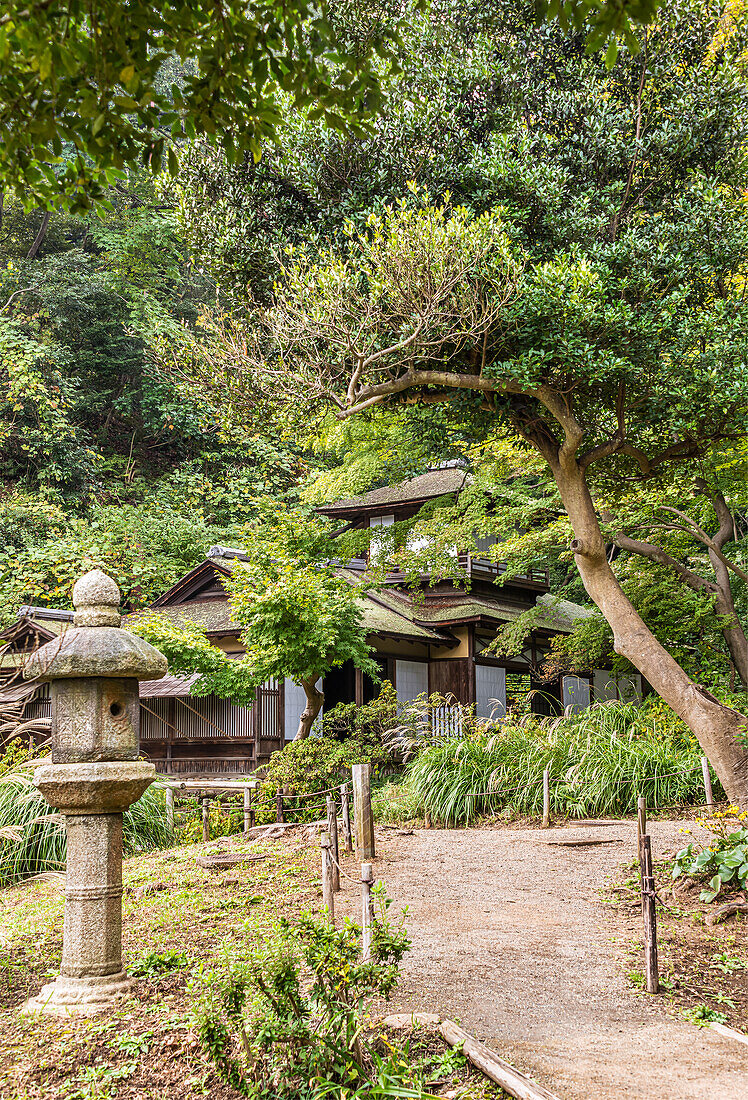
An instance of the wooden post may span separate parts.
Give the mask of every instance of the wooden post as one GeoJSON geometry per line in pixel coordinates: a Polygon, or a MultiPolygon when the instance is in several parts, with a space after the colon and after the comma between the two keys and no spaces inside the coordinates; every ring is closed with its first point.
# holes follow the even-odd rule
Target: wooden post
{"type": "Polygon", "coordinates": [[[371,765],[367,763],[352,766],[354,803],[354,825],[356,836],[356,851],[357,857],[361,862],[370,861],[375,858],[375,846],[370,786],[371,772],[371,765]]]}
{"type": "Polygon", "coordinates": [[[550,793],[549,770],[546,766],[543,772],[543,816],[542,827],[547,829],[550,825],[550,793]]]}
{"type": "Polygon", "coordinates": [[[337,820],[337,807],[334,799],[332,795],[328,795],[326,800],[327,812],[327,825],[331,843],[330,848],[332,860],[332,873],[333,891],[337,893],[340,889],[339,856],[338,825],[337,820]]]}
{"type": "Polygon", "coordinates": [[[174,806],[175,800],[173,787],[169,785],[166,789],[166,811],[167,827],[170,833],[174,833],[174,806]]]}
{"type": "Polygon", "coordinates": [[[362,957],[364,961],[368,961],[371,953],[372,932],[373,926],[373,908],[371,894],[371,888],[374,880],[372,867],[371,863],[364,862],[361,866],[362,929],[362,957]]]}
{"type": "Polygon", "coordinates": [[[243,793],[243,828],[244,834],[248,834],[251,827],[251,818],[252,814],[251,803],[251,787],[245,786],[243,793]]]}
{"type": "Polygon", "coordinates": [[[276,795],[276,821],[279,823],[284,823],[283,796],[283,792],[279,789],[276,795]]]}
{"type": "Polygon", "coordinates": [[[712,786],[708,760],[706,756],[702,756],[701,760],[703,777],[706,799],[706,804],[709,811],[713,812],[714,808],[714,804],[712,786]]]}
{"type": "Polygon", "coordinates": [[[202,799],[202,836],[203,842],[207,842],[209,838],[210,825],[209,820],[209,804],[210,800],[207,796],[202,799]]]}
{"type": "Polygon", "coordinates": [[[322,858],[322,885],[323,905],[326,909],[330,922],[335,925],[334,902],[334,892],[332,876],[332,862],[330,857],[331,849],[331,839],[327,832],[323,831],[320,838],[322,858]]]}
{"type": "Polygon", "coordinates": [[[640,839],[639,850],[641,873],[642,908],[644,928],[644,953],[646,988],[648,993],[657,994],[659,989],[655,895],[655,886],[652,871],[651,842],[648,834],[643,834],[640,839]]]}
{"type": "Polygon", "coordinates": [[[647,809],[646,796],[640,794],[637,801],[637,851],[639,848],[641,837],[647,833],[647,809]]]}
{"type": "Polygon", "coordinates": [[[340,785],[342,827],[345,851],[352,852],[353,848],[351,825],[348,784],[345,783],[340,785]]]}

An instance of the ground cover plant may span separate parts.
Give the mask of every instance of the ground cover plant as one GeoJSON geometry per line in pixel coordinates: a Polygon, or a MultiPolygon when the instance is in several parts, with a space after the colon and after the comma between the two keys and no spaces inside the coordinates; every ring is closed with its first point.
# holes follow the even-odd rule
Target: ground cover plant
{"type": "Polygon", "coordinates": [[[281,921],[273,938],[244,959],[231,958],[224,969],[201,974],[198,1035],[217,1066],[219,1075],[243,1095],[262,1100],[311,1100],[328,1095],[372,1097],[405,1096],[419,1097],[424,1093],[415,1067],[404,1062],[398,1049],[384,1059],[375,1052],[364,1032],[365,1018],[375,998],[388,998],[396,985],[400,961],[410,945],[402,920],[393,926],[387,919],[388,900],[380,891],[370,959],[362,958],[361,929],[349,920],[338,930],[326,918],[304,913],[293,922],[281,921]]]}
{"type": "MultiPolygon", "coordinates": [[[[538,815],[542,812],[542,774],[547,766],[551,783],[550,800],[551,814],[574,817],[619,815],[636,812],[637,796],[644,794],[652,810],[704,802],[700,749],[686,733],[678,737],[662,728],[636,704],[605,703],[568,718],[540,720],[530,715],[511,718],[493,727],[466,718],[462,737],[423,738],[423,747],[407,767],[406,785],[412,797],[410,806],[428,812],[433,822],[463,826],[487,814],[538,815]]],[[[715,798],[722,794],[715,783],[715,798]]]]}
{"type": "MultiPolygon", "coordinates": [[[[137,979],[133,995],[107,1016],[73,1023],[19,1015],[18,1007],[60,968],[64,895],[57,880],[27,881],[0,891],[0,1097],[16,1100],[177,1100],[206,1096],[214,1100],[232,1100],[242,1094],[221,1078],[200,1038],[205,1006],[198,1008],[198,997],[220,1000],[223,988],[207,978],[210,973],[230,974],[246,962],[280,946],[276,931],[283,919],[295,926],[304,910],[303,926],[320,928],[322,952],[341,958],[330,945],[332,937],[313,915],[321,908],[318,845],[299,828],[277,841],[220,841],[206,845],[188,845],[131,856],[124,861],[124,955],[128,972],[137,979]],[[248,850],[265,858],[225,871],[207,871],[196,864],[195,856],[227,849],[236,854],[248,850]]],[[[367,1022],[372,1067],[403,1061],[396,1072],[411,1075],[436,1091],[459,1085],[465,1100],[498,1099],[504,1094],[469,1067],[436,1036],[424,1034],[405,1040],[367,1022]]],[[[357,950],[358,932],[351,926],[339,932],[343,953],[357,950]]],[[[332,1091],[319,1090],[319,1097],[344,1097],[337,1085],[332,1091]]],[[[350,895],[351,913],[358,913],[358,892],[350,895]]],[[[352,857],[341,856],[349,874],[355,874],[352,857]]],[[[379,983],[378,964],[375,956],[371,977],[379,983]]],[[[397,1085],[388,1084],[388,1095],[398,1096],[397,1085]]],[[[303,981],[313,977],[303,963],[303,981]]],[[[362,1081],[348,1092],[352,1100],[362,1081]]]]}

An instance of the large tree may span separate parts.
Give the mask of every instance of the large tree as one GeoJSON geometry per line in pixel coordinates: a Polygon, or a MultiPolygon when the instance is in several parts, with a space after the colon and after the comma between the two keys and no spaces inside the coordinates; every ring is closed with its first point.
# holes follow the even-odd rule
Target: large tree
{"type": "Polygon", "coordinates": [[[489,139],[477,141],[472,162],[460,166],[463,177],[482,176],[473,209],[436,205],[421,192],[350,231],[343,248],[303,250],[290,258],[272,304],[243,324],[219,325],[207,369],[237,402],[251,381],[277,400],[280,392],[300,402],[328,402],[342,419],[403,403],[456,405],[476,437],[500,425],[543,458],[556,485],[574,534],[571,546],[583,585],[612,628],[616,651],[626,656],[697,735],[732,799],[748,804],[747,719],[694,682],[647,628],[620,586],[610,566],[593,493],[598,480],[647,481],[745,434],[748,313],[743,297],[748,231],[744,148],[748,147],[748,91],[739,72],[744,46],[742,30],[720,40],[720,8],[685,1],[648,33],[646,50],[611,70],[550,31],[539,36],[530,55],[515,4],[499,3],[500,32],[481,43],[484,80],[496,102],[489,139]]]}

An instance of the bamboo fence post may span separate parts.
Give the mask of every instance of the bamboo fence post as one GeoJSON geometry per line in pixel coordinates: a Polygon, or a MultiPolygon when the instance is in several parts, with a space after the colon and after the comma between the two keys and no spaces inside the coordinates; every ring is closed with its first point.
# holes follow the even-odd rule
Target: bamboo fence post
{"type": "Polygon", "coordinates": [[[645,795],[639,795],[637,802],[637,851],[639,848],[641,837],[647,833],[647,804],[645,795]]]}
{"type": "Polygon", "coordinates": [[[711,779],[708,760],[706,756],[702,756],[701,760],[703,777],[706,799],[706,804],[709,811],[713,813],[714,807],[714,803],[711,779]]]}
{"type": "Polygon", "coordinates": [[[278,789],[276,796],[276,819],[277,823],[284,823],[283,793],[281,789],[278,789]]]}
{"type": "Polygon", "coordinates": [[[372,866],[370,862],[363,862],[361,868],[362,929],[362,960],[368,961],[371,954],[371,948],[373,924],[373,909],[371,893],[371,888],[374,880],[372,866]]]}
{"type": "Polygon", "coordinates": [[[209,811],[209,805],[210,801],[208,797],[203,797],[202,802],[202,836],[203,842],[207,842],[209,839],[210,830],[209,811]]]}
{"type": "Polygon", "coordinates": [[[167,786],[166,791],[166,817],[168,830],[172,833],[174,832],[174,802],[175,804],[174,790],[172,786],[167,786]]]}
{"type": "Polygon", "coordinates": [[[543,772],[543,816],[542,827],[547,829],[550,825],[550,792],[549,769],[546,767],[543,772]]]}
{"type": "Polygon", "coordinates": [[[345,851],[349,853],[353,850],[349,797],[348,784],[343,782],[340,787],[342,825],[345,851]]]}
{"type": "Polygon", "coordinates": [[[332,875],[333,885],[333,891],[337,893],[340,889],[339,856],[339,848],[337,814],[337,807],[334,799],[332,795],[328,795],[326,800],[327,814],[327,825],[331,843],[331,853],[333,861],[332,875]]]}
{"type": "Polygon", "coordinates": [[[243,793],[243,831],[245,835],[249,833],[251,826],[251,817],[252,813],[251,804],[251,787],[245,786],[243,793]]]}
{"type": "Polygon", "coordinates": [[[352,766],[354,805],[354,825],[356,836],[356,850],[357,858],[361,861],[372,861],[375,857],[375,846],[370,784],[371,776],[371,765],[367,763],[352,766]]]}
{"type": "Polygon", "coordinates": [[[651,842],[649,834],[642,834],[639,844],[639,854],[641,869],[642,908],[644,928],[644,953],[646,988],[647,992],[654,994],[659,992],[655,891],[655,886],[652,871],[651,842]]]}
{"type": "Polygon", "coordinates": [[[327,909],[328,918],[333,926],[335,925],[334,900],[334,892],[332,875],[331,842],[330,836],[326,831],[322,831],[320,839],[322,859],[322,884],[323,906],[327,909]]]}

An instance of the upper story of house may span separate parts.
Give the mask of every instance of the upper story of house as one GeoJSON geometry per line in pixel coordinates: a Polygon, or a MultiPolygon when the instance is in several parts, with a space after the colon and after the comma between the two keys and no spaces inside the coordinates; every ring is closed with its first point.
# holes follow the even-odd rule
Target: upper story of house
{"type": "MultiPolygon", "coordinates": [[[[341,523],[341,531],[370,529],[370,553],[347,562],[347,568],[362,571],[368,567],[370,558],[377,552],[377,531],[403,521],[412,520],[424,505],[442,498],[455,500],[466,486],[468,474],[463,467],[445,466],[395,484],[374,489],[367,493],[319,507],[317,512],[341,523]]],[[[500,541],[496,534],[476,540],[478,550],[471,552],[455,550],[455,559],[470,586],[482,590],[484,585],[494,585],[507,566],[488,551],[500,541]]],[[[543,593],[549,590],[548,568],[536,568],[527,573],[513,576],[507,587],[531,593],[543,593]]],[[[421,577],[422,584],[432,588],[432,595],[438,595],[456,586],[456,581],[430,583],[431,578],[425,572],[421,577]]],[[[396,586],[405,583],[405,575],[394,569],[387,574],[387,583],[396,586]]],[[[418,543],[411,544],[413,549],[419,549],[418,543]]]]}

